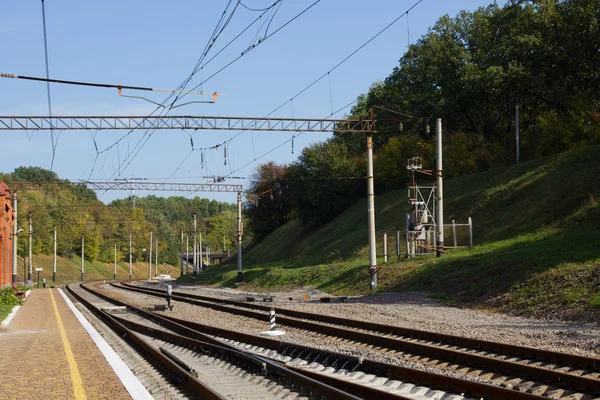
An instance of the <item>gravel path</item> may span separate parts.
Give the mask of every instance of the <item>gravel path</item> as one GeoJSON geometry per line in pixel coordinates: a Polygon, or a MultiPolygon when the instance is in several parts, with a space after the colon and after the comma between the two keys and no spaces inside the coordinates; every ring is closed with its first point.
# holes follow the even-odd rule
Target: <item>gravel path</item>
{"type": "MultiPolygon", "coordinates": [[[[558,321],[545,321],[494,313],[446,306],[429,297],[424,293],[415,292],[407,293],[383,293],[371,296],[348,297],[348,303],[321,303],[319,299],[329,295],[314,289],[298,290],[281,293],[276,292],[264,293],[247,292],[228,288],[209,288],[196,286],[178,285],[173,283],[173,290],[244,301],[249,295],[259,300],[265,295],[273,296],[275,306],[283,308],[361,320],[468,337],[590,356],[600,356],[600,325],[575,323],[558,321]],[[304,294],[309,291],[313,293],[308,301],[303,300],[304,294]]],[[[196,321],[211,324],[211,322],[232,319],[230,314],[214,311],[203,310],[195,312],[201,315],[196,321]]],[[[253,327],[244,325],[244,329],[248,328],[247,332],[258,332],[266,327],[253,320],[245,318],[253,327]]],[[[165,288],[167,283],[139,283],[154,288],[165,288]]],[[[134,292],[126,292],[128,296],[134,292]]]]}

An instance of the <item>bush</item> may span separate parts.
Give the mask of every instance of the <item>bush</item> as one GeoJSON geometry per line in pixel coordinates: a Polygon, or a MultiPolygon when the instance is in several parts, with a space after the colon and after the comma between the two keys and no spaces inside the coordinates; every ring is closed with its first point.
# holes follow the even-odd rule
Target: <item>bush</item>
{"type": "Polygon", "coordinates": [[[14,306],[22,304],[22,300],[15,296],[14,291],[12,288],[6,288],[4,289],[0,289],[0,305],[14,306]]]}

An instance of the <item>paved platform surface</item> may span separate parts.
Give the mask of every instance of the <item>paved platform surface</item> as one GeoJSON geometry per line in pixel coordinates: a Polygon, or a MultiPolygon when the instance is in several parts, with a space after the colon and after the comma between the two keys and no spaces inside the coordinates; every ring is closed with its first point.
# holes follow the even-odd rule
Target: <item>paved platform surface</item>
{"type": "Polygon", "coordinates": [[[0,329],[0,399],[127,399],[131,398],[99,350],[59,293],[57,289],[41,289],[32,291],[31,295],[19,310],[6,329],[0,329]]]}

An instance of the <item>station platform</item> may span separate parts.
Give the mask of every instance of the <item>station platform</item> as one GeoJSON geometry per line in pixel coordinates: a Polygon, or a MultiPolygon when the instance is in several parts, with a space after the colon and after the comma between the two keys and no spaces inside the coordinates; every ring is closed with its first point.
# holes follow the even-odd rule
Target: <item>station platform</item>
{"type": "Polygon", "coordinates": [[[17,312],[6,328],[0,330],[0,400],[9,399],[132,399],[127,391],[94,341],[69,306],[58,289],[34,289],[25,303],[17,312]]]}

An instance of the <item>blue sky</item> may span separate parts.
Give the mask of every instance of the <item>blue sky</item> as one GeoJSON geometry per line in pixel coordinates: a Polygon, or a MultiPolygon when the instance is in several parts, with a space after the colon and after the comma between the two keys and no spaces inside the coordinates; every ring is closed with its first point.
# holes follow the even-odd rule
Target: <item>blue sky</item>
{"type": "MultiPolygon", "coordinates": [[[[86,2],[71,0],[58,1],[46,0],[46,15],[51,78],[175,89],[191,72],[228,1],[120,1],[86,2]]],[[[202,86],[205,91],[227,93],[214,104],[196,104],[170,111],[172,115],[265,116],[335,65],[382,28],[409,9],[416,1],[383,0],[357,1],[322,0],[306,13],[202,86]]],[[[288,163],[294,161],[304,146],[327,138],[327,134],[304,134],[294,140],[295,155],[288,144],[244,168],[240,168],[291,137],[289,133],[245,132],[229,144],[228,165],[224,165],[222,149],[205,151],[205,168],[201,170],[201,151],[195,151],[177,171],[182,159],[190,153],[190,134],[196,148],[208,148],[230,138],[240,132],[212,131],[156,131],[121,176],[145,177],[161,181],[173,174],[172,182],[203,182],[202,176],[231,174],[244,177],[250,176],[259,162],[288,163]]],[[[460,9],[472,10],[492,3],[484,0],[424,0],[404,18],[319,83],[272,116],[322,118],[354,100],[375,81],[385,79],[406,50],[409,40],[415,42],[443,14],[456,15],[460,9]]],[[[45,71],[41,3],[37,1],[5,1],[0,16],[0,72],[44,77],[45,71]]],[[[96,154],[93,136],[99,149],[107,147],[123,135],[125,131],[67,131],[60,134],[54,169],[62,178],[104,180],[114,175],[118,165],[143,135],[143,131],[135,131],[117,147],[100,155],[92,171],[96,154]]],[[[146,115],[154,109],[152,104],[139,100],[119,97],[115,89],[90,88],[52,84],[51,88],[53,115],[146,115]]],[[[10,172],[22,164],[50,168],[51,152],[50,132],[1,131],[0,172],[10,172]]],[[[48,115],[46,84],[19,80],[0,79],[0,115],[48,115]]],[[[203,70],[202,75],[205,79],[255,42],[258,28],[254,26],[203,70]]],[[[208,56],[213,55],[260,14],[239,8],[208,56]]],[[[284,0],[269,28],[273,31],[311,4],[315,0],[284,0]]],[[[235,194],[200,193],[205,197],[234,203],[235,194]]],[[[275,0],[243,0],[249,8],[262,8],[271,5],[275,0]]],[[[142,95],[160,102],[167,96],[161,93],[128,92],[132,95],[142,95]]],[[[128,193],[115,192],[102,195],[103,202],[124,196],[128,193]]],[[[248,181],[228,180],[245,185],[248,181]]],[[[199,72],[193,81],[202,81],[199,72]]],[[[191,100],[207,100],[201,96],[191,100]]]]}

